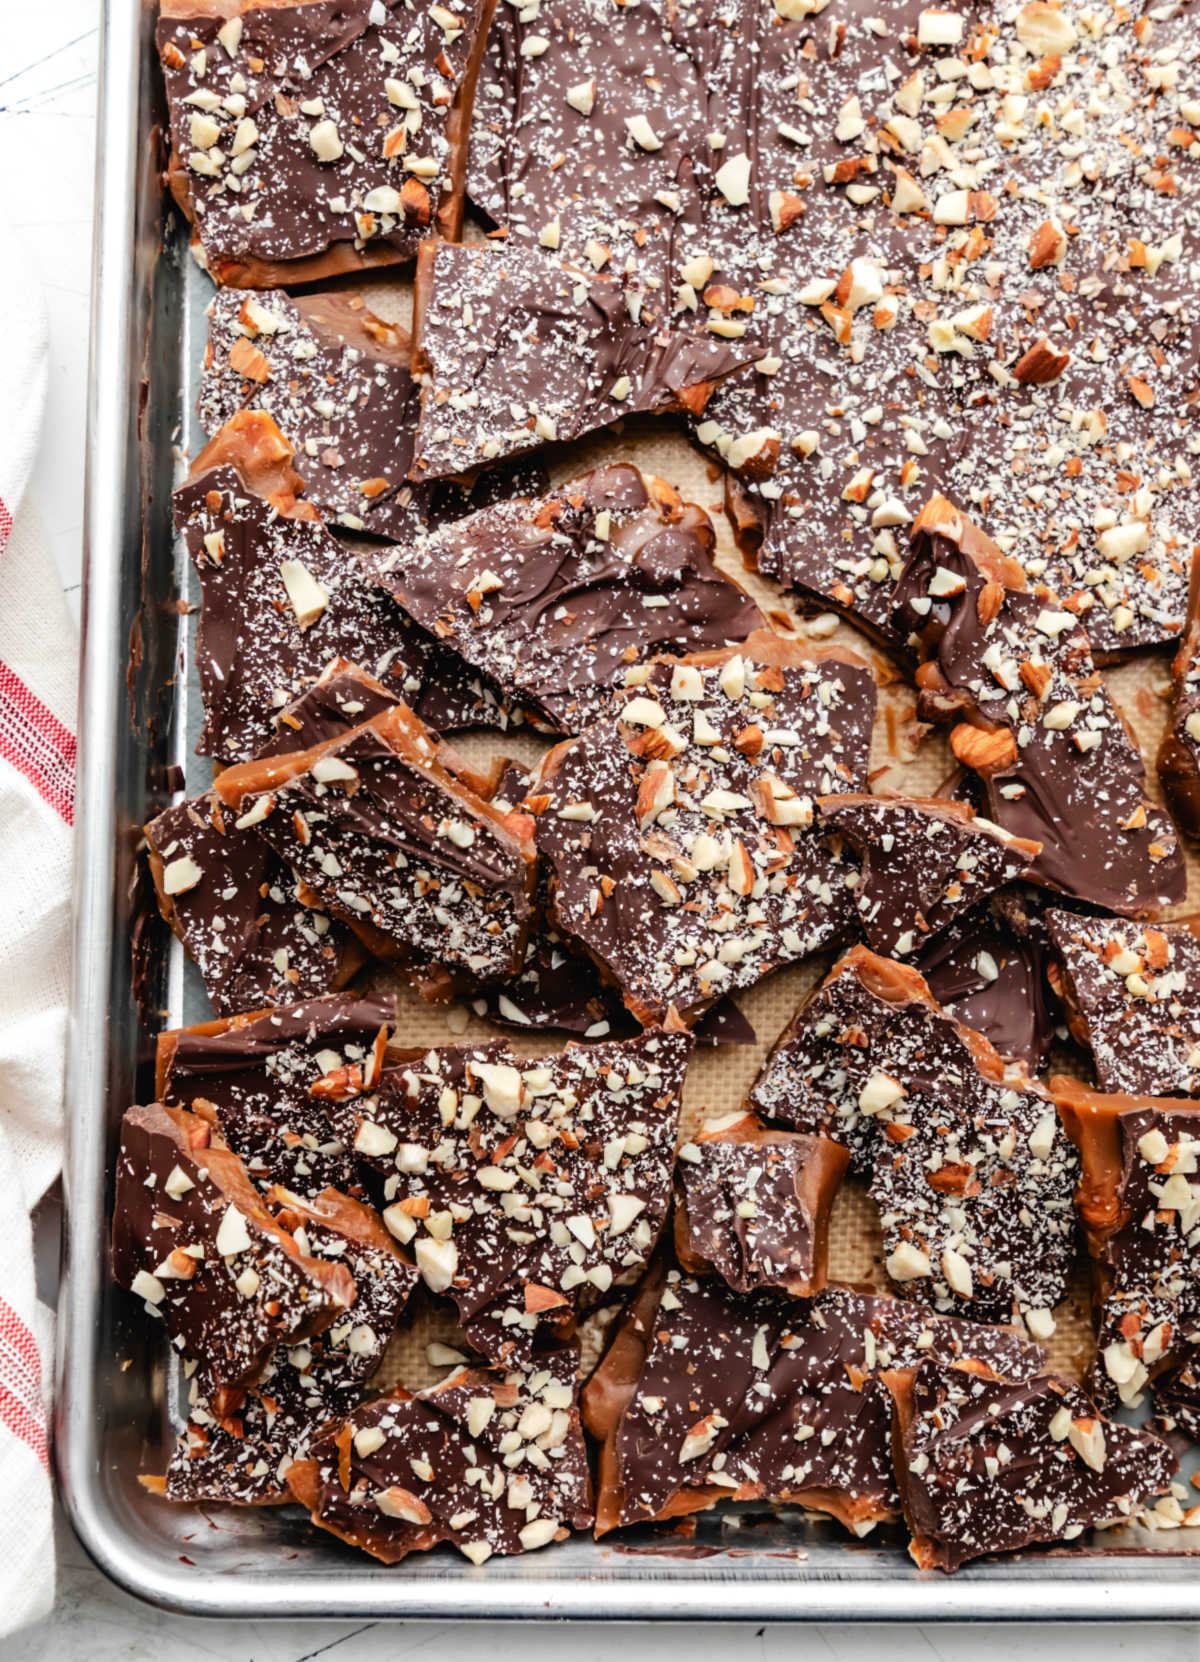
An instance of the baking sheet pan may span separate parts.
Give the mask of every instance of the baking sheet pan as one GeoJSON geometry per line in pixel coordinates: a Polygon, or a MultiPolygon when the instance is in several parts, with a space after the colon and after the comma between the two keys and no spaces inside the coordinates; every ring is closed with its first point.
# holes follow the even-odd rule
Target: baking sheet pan
{"type": "MultiPolygon", "coordinates": [[[[296,1509],[171,1508],[139,1487],[139,1471],[162,1471],[177,1421],[178,1379],[161,1334],[108,1276],[107,1243],[112,1161],[122,1110],[149,1092],[149,1044],[132,995],[129,937],[139,909],[136,850],[142,822],[170,799],[171,767],[183,768],[190,794],[207,784],[206,765],[193,754],[201,709],[189,657],[198,585],[170,527],[170,489],[203,439],[193,414],[211,286],[186,253],[186,231],[170,213],[158,185],[160,107],[151,0],[106,0],[98,146],[98,201],[90,381],[73,1007],[68,1072],[67,1231],[60,1307],[56,1447],[61,1492],[79,1537],[104,1570],[131,1591],[170,1609],[226,1616],[775,1619],[1200,1617],[1200,1563],[1185,1550],[1191,1534],[1124,1529],[1069,1548],[972,1566],[951,1578],[914,1569],[898,1527],[854,1542],[830,1522],[748,1509],[699,1516],[691,1540],[646,1532],[600,1543],[579,1536],[548,1551],[473,1567],[447,1549],[384,1568],[309,1528],[296,1509]]],[[[759,1033],[758,1046],[701,1052],[689,1075],[684,1123],[737,1103],[788,1015],[828,959],[777,976],[738,1000],[759,1033]]],[[[664,476],[715,514],[725,564],[740,570],[719,506],[720,482],[677,430],[639,424],[551,458],[556,482],[599,461],[625,457],[664,476]]],[[[941,741],[929,740],[913,755],[912,694],[896,682],[883,689],[874,763],[915,789],[932,790],[948,769],[941,741]]],[[[147,980],[163,1026],[208,1015],[198,978],[163,930],[146,935],[147,980]]],[[[841,1279],[879,1278],[873,1211],[860,1190],[848,1189],[835,1216],[830,1273],[841,1279]]],[[[1110,678],[1151,757],[1163,719],[1164,658],[1117,669],[1110,678]]],[[[1053,1341],[1055,1365],[1073,1368],[1088,1335],[1082,1281],[1053,1341]]],[[[407,1043],[451,1039],[446,1015],[407,995],[401,1009],[407,1043]]],[[[395,1342],[388,1365],[414,1387],[428,1382],[422,1328],[395,1342]]],[[[359,285],[383,316],[404,314],[406,287],[387,278],[359,285]]],[[[531,758],[538,741],[518,734],[466,742],[531,758]]],[[[529,1055],[556,1047],[550,1036],[513,1041],[529,1055]]],[[[750,582],[764,605],[787,609],[777,593],[750,582]]],[[[876,656],[845,627],[845,642],[876,656]]]]}

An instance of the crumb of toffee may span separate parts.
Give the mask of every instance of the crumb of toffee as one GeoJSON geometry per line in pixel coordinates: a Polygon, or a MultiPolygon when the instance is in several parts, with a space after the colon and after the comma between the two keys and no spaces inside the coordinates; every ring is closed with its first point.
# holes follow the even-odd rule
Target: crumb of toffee
{"type": "Polygon", "coordinates": [[[388,1564],[448,1541],[478,1566],[494,1555],[533,1551],[592,1523],[591,1487],[578,1407],[578,1357],[562,1347],[514,1368],[459,1368],[438,1385],[414,1395],[401,1388],[362,1404],[314,1445],[308,1460],[292,1464],[287,1477],[293,1496],[309,1509],[313,1522],[388,1564]]]}
{"type": "Polygon", "coordinates": [[[527,818],[498,811],[477,792],[481,781],[401,703],[362,725],[304,751],[228,769],[217,779],[216,792],[244,826],[251,826],[293,869],[319,902],[347,921],[375,953],[409,968],[430,993],[502,980],[521,966],[532,919],[535,854],[527,818]]]}
{"type": "Polygon", "coordinates": [[[1091,1053],[1100,1090],[1186,1097],[1200,1095],[1200,926],[1194,918],[1156,926],[1049,909],[1046,919],[1057,960],[1053,971],[1073,1035],[1091,1053]]]}
{"type": "Polygon", "coordinates": [[[1147,1502],[1169,1490],[1178,1463],[1164,1442],[1152,1433],[1104,1419],[1078,1384],[1057,1374],[1015,1384],[973,1374],[931,1359],[912,1370],[897,1370],[888,1378],[896,1403],[895,1457],[905,1516],[913,1536],[911,1555],[920,1568],[952,1571],[971,1558],[1045,1542],[1073,1540],[1093,1525],[1133,1520],[1147,1502]]]}
{"type": "Polygon", "coordinates": [[[832,1516],[859,1537],[900,1510],[889,1454],[890,1402],[881,1376],[890,1369],[916,1366],[923,1356],[990,1369],[1013,1379],[1030,1378],[1044,1365],[1045,1354],[1009,1329],[939,1316],[922,1304],[829,1287],[807,1306],[771,1291],[740,1298],[718,1280],[700,1280],[661,1265],[643,1285],[616,1326],[604,1358],[584,1390],[584,1425],[600,1443],[596,1532],[701,1510],[727,1499],[759,1499],[800,1505],[832,1516]]]}
{"type": "Polygon", "coordinates": [[[751,599],[714,564],[716,534],[709,516],[660,480],[648,479],[629,465],[602,466],[541,499],[500,502],[426,538],[368,559],[367,568],[413,619],[493,686],[505,708],[517,707],[542,731],[574,734],[605,715],[613,692],[640,676],[639,666],[656,655],[711,650],[742,640],[765,621],[751,599]]]}
{"type": "Polygon", "coordinates": [[[1003,1061],[988,1042],[940,1009],[916,972],[855,947],[803,1005],[750,1092],[750,1106],[809,1135],[831,1137],[846,1144],[880,1211],[887,1274],[899,1285],[920,1292],[939,1309],[969,1311],[988,1321],[1020,1315],[1037,1338],[1054,1332],[1053,1308],[1065,1296],[1074,1255],[1073,1190],[1079,1163],[1057,1119],[1052,1098],[1020,1063],[1003,1061]]]}
{"type": "Polygon", "coordinates": [[[855,891],[856,908],[870,947],[883,956],[906,960],[921,951],[957,918],[1004,885],[1025,876],[1042,845],[1015,837],[973,812],[968,804],[948,804],[941,800],[846,795],[818,803],[820,824],[848,837],[862,861],[862,877],[855,891]]]}
{"type": "Polygon", "coordinates": [[[853,915],[851,887],[859,872],[852,857],[824,845],[813,828],[815,797],[864,786],[875,703],[875,679],[853,655],[807,647],[760,630],[732,651],[657,662],[615,705],[613,715],[549,754],[524,806],[535,814],[537,843],[550,871],[550,907],[553,924],[595,957],[640,1020],[662,1019],[671,1007],[689,1023],[722,995],[753,984],[776,967],[802,959],[845,934],[853,915]]]}
{"type": "Polygon", "coordinates": [[[403,1245],[411,1247],[429,1290],[453,1297],[471,1343],[498,1361],[528,1353],[541,1324],[569,1333],[575,1314],[637,1277],[647,1262],[669,1209],[680,1096],[692,1041],[686,1033],[651,1031],[629,1040],[570,1047],[560,1055],[523,1063],[497,1040],[484,1047],[440,1046],[385,1070],[369,1100],[354,1103],[353,1151],[383,1181],[384,1220],[403,1245]]]}
{"type": "Polygon", "coordinates": [[[164,3],[155,38],[166,85],[172,152],[167,182],[194,228],[193,251],[215,280],[239,288],[268,287],[411,258],[432,229],[456,236],[461,222],[461,180],[474,82],[492,7],[484,0],[419,7],[410,0],[348,0],[334,9],[303,0],[291,5],[242,5],[230,17],[202,4],[190,16],[185,4],[164,3]]]}
{"type": "Polygon", "coordinates": [[[830,1213],[849,1160],[848,1150],[830,1140],[769,1129],[753,1114],[735,1113],[706,1123],[678,1152],[676,1174],[675,1247],[681,1266],[694,1274],[713,1269],[734,1291],[749,1292],[761,1287],[778,1287],[795,1297],[810,1297],[824,1288],[827,1273],[830,1213]]]}
{"type": "Polygon", "coordinates": [[[1030,870],[1034,880],[1100,908],[1131,916],[1147,916],[1184,898],[1187,870],[1171,818],[1148,799],[1143,761],[1094,666],[1089,642],[1077,615],[1028,587],[1020,568],[950,502],[934,496],[922,511],[914,529],[913,554],[896,589],[895,615],[920,662],[918,715],[925,720],[953,723],[948,739],[957,760],[976,775],[988,818],[1013,835],[1042,843],[1030,870]]]}
{"type": "Polygon", "coordinates": [[[276,1345],[300,1342],[326,1329],[353,1304],[356,1286],[347,1267],[308,1256],[268,1210],[239,1159],[212,1135],[206,1123],[185,1111],[154,1104],[129,1109],[123,1119],[113,1220],[112,1261],[114,1278],[143,1301],[147,1312],[162,1319],[175,1349],[198,1360],[205,1385],[233,1388],[255,1382],[262,1374],[276,1345]]]}

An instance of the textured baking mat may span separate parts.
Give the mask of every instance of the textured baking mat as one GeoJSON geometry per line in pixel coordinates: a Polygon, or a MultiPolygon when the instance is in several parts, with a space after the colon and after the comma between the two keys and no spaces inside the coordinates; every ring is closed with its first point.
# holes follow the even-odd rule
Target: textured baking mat
{"type": "MultiPolygon", "coordinates": [[[[803,618],[791,597],[744,568],[723,509],[721,471],[691,446],[680,423],[634,416],[593,438],[543,451],[555,487],[601,464],[625,461],[667,481],[710,514],[718,537],[718,563],[750,592],[776,626],[839,643],[870,662],[881,686],[871,762],[876,786],[932,796],[955,767],[943,735],[916,724],[914,692],[867,637],[832,614],[803,618]]],[[[736,997],[757,1035],[754,1045],[697,1048],[687,1074],[680,1138],[688,1137],[704,1117],[738,1108],[778,1036],[808,992],[823,976],[834,958],[827,953],[774,976],[736,997]]],[[[1147,652],[1102,674],[1125,714],[1148,763],[1150,796],[1162,801],[1153,764],[1167,716],[1169,657],[1147,652]]],[[[831,1217],[830,1279],[870,1284],[886,1292],[876,1211],[861,1182],[846,1180],[831,1217]]],[[[444,1373],[445,1361],[429,1361],[431,1342],[455,1348],[459,1338],[451,1318],[424,1302],[395,1337],[377,1378],[381,1384],[398,1379],[415,1389],[444,1373]]],[[[378,985],[395,988],[404,1044],[436,1044],[497,1032],[465,1006],[430,1007],[407,987],[384,979],[378,985]]],[[[1080,1373],[1092,1349],[1087,1269],[1078,1263],[1071,1296],[1056,1310],[1057,1330],[1048,1345],[1052,1366],[1066,1372],[1080,1373]]],[[[529,765],[548,748],[535,734],[519,729],[506,734],[480,733],[454,737],[455,746],[477,763],[500,752],[529,765]]],[[[382,318],[407,324],[411,315],[411,289],[392,278],[352,285],[382,318]]],[[[532,1057],[561,1049],[560,1034],[506,1034],[515,1051],[532,1057]]],[[[597,1356],[606,1319],[603,1312],[584,1325],[584,1365],[597,1356]]],[[[1188,848],[1189,896],[1200,888],[1200,855],[1188,848]]],[[[1078,1070],[1077,1057],[1068,1051],[1051,1057],[1048,1071],[1078,1070]]],[[[914,514],[926,499],[919,479],[908,497],[914,514]]]]}

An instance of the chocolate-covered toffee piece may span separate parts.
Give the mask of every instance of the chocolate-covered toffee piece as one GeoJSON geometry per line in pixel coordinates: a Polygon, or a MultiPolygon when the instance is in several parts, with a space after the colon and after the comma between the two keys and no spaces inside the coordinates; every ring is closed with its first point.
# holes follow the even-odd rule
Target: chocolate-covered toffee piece
{"type": "Polygon", "coordinates": [[[744,346],[674,319],[642,319],[618,279],[562,264],[551,253],[514,244],[455,244],[432,241],[421,250],[417,272],[414,360],[424,384],[412,477],[418,481],[452,475],[548,442],[577,439],[635,413],[703,409],[713,383],[751,359],[744,346]]]}
{"type": "Polygon", "coordinates": [[[1179,826],[1192,838],[1200,838],[1200,554],[1198,550],[1191,563],[1186,625],[1173,664],[1173,695],[1170,722],[1161,742],[1157,760],[1158,773],[1169,805],[1179,826]]]}
{"type": "Polygon", "coordinates": [[[686,1515],[725,1500],[765,1500],[828,1513],[860,1536],[901,1509],[889,1458],[890,1400],[881,1376],[884,1370],[915,1366],[924,1356],[987,1368],[1014,1378],[1031,1378],[1044,1365],[1045,1353],[1006,1329],[941,1317],[919,1304],[830,1287],[808,1307],[773,1292],[736,1296],[717,1279],[701,1281],[662,1266],[645,1283],[616,1326],[606,1355],[584,1390],[584,1426],[600,1442],[596,1534],[625,1525],[686,1515]]]}
{"type": "Polygon", "coordinates": [[[1152,1393],[1156,1428],[1165,1434],[1175,1431],[1181,1432],[1194,1443],[1200,1441],[1200,1359],[1193,1350],[1180,1362],[1154,1379],[1152,1393]]]}
{"type": "Polygon", "coordinates": [[[242,410],[263,410],[274,419],[306,468],[306,495],[324,519],[353,530],[401,540],[481,506],[498,492],[504,495],[539,494],[548,485],[544,472],[532,459],[481,476],[470,493],[448,481],[424,488],[409,481],[421,392],[411,373],[412,346],[407,330],[372,314],[361,295],[342,291],[290,295],[280,288],[250,295],[227,289],[218,292],[208,307],[209,337],[197,411],[210,436],[242,410]]]}
{"type": "Polygon", "coordinates": [[[404,0],[296,0],[291,4],[229,0],[162,0],[156,42],[166,84],[172,153],[167,176],[173,195],[193,227],[193,251],[216,281],[244,289],[307,281],[412,257],[432,229],[454,237],[461,226],[462,186],[474,85],[493,6],[490,0],[449,0],[435,10],[404,0]]]}
{"type": "Polygon", "coordinates": [[[1052,1308],[1064,1297],[1075,1250],[1071,1197],[1079,1165],[1049,1097],[1020,1062],[1003,1060],[987,1040],[941,1010],[916,972],[857,947],[844,957],[797,1014],[750,1093],[750,1106],[811,1135],[825,1135],[846,1143],[859,1170],[870,1174],[870,1192],[880,1209],[886,1268],[892,1279],[926,1296],[939,1309],[969,1310],[983,1321],[1021,1315],[1039,1338],[1053,1332],[1052,1308]]]}
{"type": "Polygon", "coordinates": [[[939,1004],[966,1026],[984,1035],[1001,1055],[1021,1059],[1036,1071],[1048,1053],[1055,1036],[1056,1009],[1047,977],[1049,951],[1038,933],[1025,928],[1010,914],[1005,893],[993,902],[960,916],[910,960],[939,1004]]]}
{"type": "Polygon", "coordinates": [[[355,1153],[384,1177],[385,1223],[412,1252],[430,1290],[452,1297],[471,1342],[494,1359],[528,1352],[540,1323],[569,1333],[576,1312],[642,1272],[659,1234],[671,1201],[671,1177],[682,1087],[692,1043],[688,1034],[657,1030],[627,1041],[570,1047],[560,1055],[523,1062],[502,1048],[438,1047],[385,1070],[370,1101],[355,1105],[355,1153]]]}
{"type": "Polygon", "coordinates": [[[1091,1051],[1100,1090],[1168,1096],[1200,1096],[1200,919],[1184,919],[1169,925],[1143,925],[1119,919],[1050,910],[1045,917],[1057,957],[1056,980],[1073,1036],[1091,1051]]]}
{"type": "Polygon", "coordinates": [[[808,956],[842,935],[854,918],[851,885],[859,873],[852,856],[823,844],[813,827],[815,798],[865,786],[876,695],[873,674],[857,657],[839,650],[808,645],[758,630],[737,649],[655,662],[644,681],[616,700],[612,716],[551,752],[525,805],[537,815],[537,841],[550,872],[550,917],[555,926],[596,959],[640,1021],[662,1020],[672,1006],[689,1023],[723,994],[751,985],[776,968],[808,956]]]}
{"type": "Polygon", "coordinates": [[[499,503],[417,541],[382,553],[368,563],[373,575],[413,619],[495,687],[503,705],[520,707],[541,730],[575,734],[606,713],[613,691],[627,686],[635,666],[660,653],[685,653],[722,647],[743,639],[764,622],[752,599],[714,565],[715,533],[709,516],[659,479],[647,479],[630,465],[616,464],[597,469],[539,500],[499,503]]]}
{"type": "Polygon", "coordinates": [[[714,1270],[734,1291],[747,1292],[775,1286],[795,1297],[810,1297],[824,1287],[827,1274],[830,1213],[848,1163],[848,1150],[829,1140],[769,1129],[753,1114],[734,1114],[706,1123],[678,1152],[676,1171],[675,1248],[680,1265],[691,1274],[714,1270]]]}
{"type": "Polygon", "coordinates": [[[308,1201],[276,1187],[267,1196],[278,1218],[308,1256],[344,1266],[355,1279],[354,1303],[329,1329],[300,1343],[279,1347],[255,1386],[207,1393],[194,1378],[189,1397],[189,1418],[170,1460],[163,1491],[167,1500],[191,1502],[207,1500],[246,1505],[274,1504],[290,1499],[285,1474],[294,1460],[305,1458],[317,1432],[352,1408],[363,1383],[376,1371],[418,1275],[402,1256],[373,1209],[331,1188],[308,1201]]]}
{"type": "Polygon", "coordinates": [[[911,1556],[922,1569],[955,1570],[971,1558],[1047,1542],[1073,1540],[1095,1524],[1133,1521],[1146,1503],[1168,1490],[1178,1464],[1165,1443],[1150,1432],[1104,1419],[1078,1384],[1059,1374],[1011,1384],[928,1359],[913,1371],[891,1376],[896,1407],[894,1454],[905,1518],[912,1533],[911,1556]]]}
{"type": "Polygon", "coordinates": [[[957,918],[1005,884],[1024,876],[1040,850],[1040,844],[1019,839],[975,814],[968,804],[931,799],[847,795],[818,803],[821,824],[846,836],[862,859],[862,877],[854,895],[859,918],[871,948],[885,957],[910,959],[957,918]]]}
{"type": "Polygon", "coordinates": [[[516,1554],[544,1546],[592,1523],[591,1487],[577,1404],[578,1360],[574,1352],[561,1347],[514,1369],[460,1368],[437,1385],[413,1395],[400,1386],[355,1408],[350,1416],[314,1445],[309,1460],[292,1464],[287,1478],[294,1497],[309,1509],[313,1523],[388,1564],[449,1541],[477,1566],[495,1554],[516,1554]]]}
{"type": "Polygon", "coordinates": [[[269,1212],[240,1159],[214,1136],[208,1123],[184,1110],[156,1103],[129,1109],[123,1117],[113,1214],[112,1265],[115,1280],[143,1300],[148,1311],[162,1318],[173,1346],[199,1364],[199,1376],[208,1387],[235,1387],[255,1382],[278,1344],[295,1344],[323,1331],[355,1302],[355,1279],[344,1265],[309,1257],[269,1212]]]}
{"type": "Polygon", "coordinates": [[[1043,844],[1031,870],[1034,880],[1121,915],[1147,916],[1183,898],[1187,882],[1182,852],[1171,819],[1147,798],[1144,764],[1094,666],[1091,649],[1077,615],[1028,587],[1022,569],[944,498],[933,497],[913,524],[913,551],[896,591],[896,618],[919,657],[920,718],[954,723],[949,740],[957,759],[980,777],[988,816],[1010,834],[1043,844]]]}
{"type": "Polygon", "coordinates": [[[1103,1094],[1090,1091],[1074,1080],[1058,1076],[1051,1082],[1064,1124],[1081,1151],[1082,1176],[1075,1199],[1097,1268],[1095,1292],[1098,1308],[1096,1356],[1088,1383],[1095,1400],[1136,1405],[1148,1380],[1180,1359],[1200,1338],[1200,1241],[1195,1226],[1200,1214],[1200,1106],[1141,1094],[1103,1094]]]}
{"type": "Polygon", "coordinates": [[[262,840],[240,829],[212,791],[167,809],[146,826],[149,862],[161,913],[199,969],[214,1009],[221,1015],[335,991],[345,985],[366,958],[361,944],[344,923],[304,903],[296,877],[262,840]]]}
{"type": "Polygon", "coordinates": [[[187,481],[174,493],[175,522],[201,580],[204,600],[195,649],[206,720],[197,749],[224,764],[249,760],[275,737],[273,718],[308,687],[335,657],[349,658],[416,704],[435,643],[422,635],[386,594],[365,578],[357,555],[329,535],[312,504],[296,498],[303,484],[292,467],[292,450],[269,415],[251,411],[235,416],[196,459],[187,481]]]}
{"type": "Polygon", "coordinates": [[[230,768],[216,781],[219,798],[284,858],[319,902],[352,925],[374,951],[408,967],[430,992],[503,979],[521,966],[531,921],[536,857],[527,819],[495,810],[478,791],[489,783],[462,764],[404,705],[397,705],[361,726],[305,751],[230,768]]]}
{"type": "Polygon", "coordinates": [[[187,1108],[219,1127],[222,1139],[242,1159],[255,1185],[266,1191],[278,1185],[309,1199],[332,1187],[345,1192],[356,1187],[356,1167],[339,1133],[353,1128],[350,1118],[331,1131],[330,1104],[342,1104],[372,1087],[380,1071],[389,1033],[395,1026],[395,1003],[389,995],[359,999],[346,996],[321,998],[161,1033],[157,1039],[156,1092],[166,1105],[187,1108]]]}

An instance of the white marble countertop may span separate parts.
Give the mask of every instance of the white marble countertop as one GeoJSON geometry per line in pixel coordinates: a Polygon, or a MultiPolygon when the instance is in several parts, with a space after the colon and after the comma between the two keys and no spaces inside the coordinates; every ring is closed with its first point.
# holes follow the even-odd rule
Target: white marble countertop
{"type": "MultiPolygon", "coordinates": [[[[566,1652],[573,1662],[608,1662],[616,1648],[635,1657],[653,1652],[656,1662],[715,1662],[733,1652],[767,1661],[793,1655],[797,1646],[832,1662],[869,1662],[884,1649],[894,1662],[971,1658],[973,1662],[1059,1662],[1071,1658],[1200,1662],[1200,1630],[1182,1623],[1148,1628],[927,1627],[889,1628],[823,1625],[806,1629],[701,1626],[619,1628],[490,1624],[485,1634],[464,1624],[230,1623],[182,1619],[154,1610],[114,1588],[91,1564],[64,1522],[60,1529],[60,1577],[55,1612],[46,1622],[0,1644],[3,1662],[110,1662],[149,1657],[156,1662],[314,1662],[315,1657],[390,1662],[417,1655],[457,1662],[484,1642],[490,1662],[545,1662],[566,1652]]],[[[52,365],[45,437],[32,488],[66,592],[77,600],[79,587],[96,67],[101,0],[57,0],[51,8],[5,0],[0,65],[0,217],[25,237],[25,253],[42,277],[52,328],[52,365]]]]}

